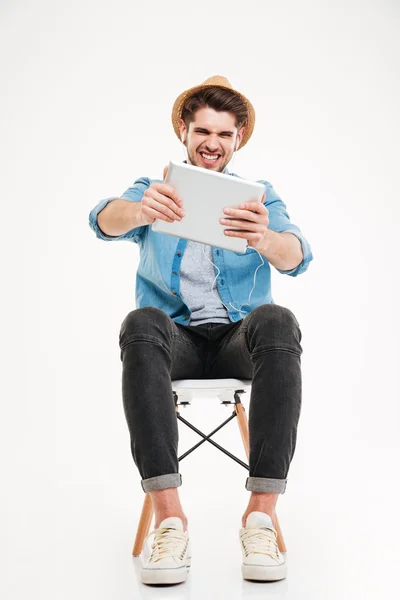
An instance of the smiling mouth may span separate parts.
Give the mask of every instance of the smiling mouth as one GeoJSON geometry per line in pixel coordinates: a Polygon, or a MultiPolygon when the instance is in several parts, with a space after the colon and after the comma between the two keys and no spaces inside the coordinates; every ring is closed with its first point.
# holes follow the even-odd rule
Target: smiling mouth
{"type": "Polygon", "coordinates": [[[204,152],[199,152],[200,155],[205,163],[210,164],[216,163],[222,155],[218,154],[219,153],[211,154],[204,152]]]}

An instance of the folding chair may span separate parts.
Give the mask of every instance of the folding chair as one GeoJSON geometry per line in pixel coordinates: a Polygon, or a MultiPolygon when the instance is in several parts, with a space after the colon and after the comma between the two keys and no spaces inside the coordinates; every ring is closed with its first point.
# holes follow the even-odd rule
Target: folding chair
{"type": "MultiPolygon", "coordinates": [[[[249,466],[210,438],[236,416],[247,458],[249,460],[249,444],[248,421],[245,408],[240,399],[240,395],[251,391],[251,380],[229,379],[207,379],[193,380],[185,379],[172,381],[172,389],[176,408],[177,418],[184,423],[203,438],[203,439],[178,458],[179,462],[206,441],[210,443],[240,464],[249,472],[249,466]],[[212,397],[221,399],[221,404],[227,406],[234,403],[234,410],[230,417],[223,422],[207,436],[181,416],[178,406],[188,407],[193,399],[197,397],[206,398],[212,397]]],[[[145,539],[149,532],[154,512],[149,491],[145,496],[132,554],[134,556],[139,556],[142,552],[145,539]]],[[[277,541],[280,552],[286,552],[286,548],[276,513],[276,511],[272,522],[277,532],[277,541]]]]}

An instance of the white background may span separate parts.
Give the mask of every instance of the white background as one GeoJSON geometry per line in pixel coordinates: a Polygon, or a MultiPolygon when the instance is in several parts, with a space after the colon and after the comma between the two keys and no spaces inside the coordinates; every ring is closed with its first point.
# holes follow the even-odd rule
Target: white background
{"type": "MultiPolygon", "coordinates": [[[[183,2],[7,1],[1,3],[1,282],[2,397],[1,440],[1,597],[19,599],[204,598],[382,598],[397,583],[398,547],[399,425],[399,185],[399,4],[393,0],[320,2],[183,2]],[[189,521],[193,554],[192,569],[186,584],[157,590],[139,583],[139,560],[130,556],[144,494],[130,452],[128,429],[123,415],[118,334],[123,317],[133,308],[138,247],[129,242],[111,243],[98,240],[88,226],[88,213],[102,198],[121,194],[139,176],[160,178],[168,160],[184,158],[170,121],[172,102],[184,90],[215,74],[224,75],[255,104],[257,126],[248,145],[237,154],[233,171],[245,177],[270,181],[311,245],[314,259],[306,273],[294,278],[273,271],[273,298],[294,312],[302,329],[303,402],[296,449],[285,494],[280,496],[277,511],[288,550],[289,576],[279,583],[263,584],[242,581],[238,532],[249,495],[244,487],[247,471],[207,443],[182,462],[180,497],[189,521]]],[[[216,400],[207,418],[197,402],[182,414],[208,433],[229,414],[216,400]]],[[[233,421],[215,439],[246,460],[237,426],[233,421]]],[[[180,424],[180,452],[200,439],[180,424]]]]}

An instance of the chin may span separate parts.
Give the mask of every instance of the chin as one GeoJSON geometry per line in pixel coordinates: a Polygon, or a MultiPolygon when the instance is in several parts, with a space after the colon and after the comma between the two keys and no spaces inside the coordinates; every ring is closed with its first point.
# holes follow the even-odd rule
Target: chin
{"type": "Polygon", "coordinates": [[[217,160],[215,164],[208,163],[204,161],[199,153],[196,152],[194,160],[190,157],[189,158],[189,163],[198,167],[210,170],[214,170],[220,172],[222,172],[226,166],[227,163],[226,163],[222,161],[222,157],[217,160]]]}
{"type": "Polygon", "coordinates": [[[197,166],[207,169],[212,170],[218,171],[223,170],[224,167],[223,162],[224,157],[221,155],[219,157],[215,162],[204,160],[200,153],[201,152],[196,152],[196,162],[197,166]]]}

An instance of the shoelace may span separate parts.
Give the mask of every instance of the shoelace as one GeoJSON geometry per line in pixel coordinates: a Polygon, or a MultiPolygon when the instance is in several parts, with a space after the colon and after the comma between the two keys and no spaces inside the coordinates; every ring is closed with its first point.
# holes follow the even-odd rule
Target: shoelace
{"type": "Polygon", "coordinates": [[[275,530],[273,531],[267,528],[244,528],[241,538],[245,552],[246,557],[251,553],[266,554],[274,558],[279,558],[279,556],[276,539],[277,538],[277,534],[275,530]]]}
{"type": "Polygon", "coordinates": [[[185,551],[186,551],[188,540],[187,536],[182,532],[173,528],[166,527],[153,530],[148,537],[155,533],[155,537],[152,546],[152,550],[150,558],[151,562],[155,562],[169,556],[177,556],[182,559],[185,551]]]}

